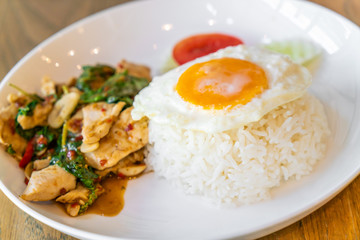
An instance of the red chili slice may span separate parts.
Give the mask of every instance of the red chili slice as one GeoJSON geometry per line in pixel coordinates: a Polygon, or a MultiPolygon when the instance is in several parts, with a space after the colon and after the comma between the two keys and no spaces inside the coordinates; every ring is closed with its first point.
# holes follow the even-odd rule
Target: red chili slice
{"type": "Polygon", "coordinates": [[[80,135],[76,137],[75,140],[76,141],[84,140],[83,139],[83,137],[84,136],[80,135]]]}
{"type": "Polygon", "coordinates": [[[133,130],[133,125],[131,123],[129,124],[128,125],[125,129],[126,132],[133,130]]]}
{"type": "Polygon", "coordinates": [[[67,152],[67,156],[70,160],[74,160],[73,159],[76,155],[76,151],[72,150],[70,150],[67,152]]]}
{"type": "Polygon", "coordinates": [[[27,164],[31,161],[34,151],[33,140],[30,140],[27,145],[25,152],[20,162],[19,161],[19,165],[21,168],[25,168],[27,164]]]}
{"type": "Polygon", "coordinates": [[[127,177],[125,175],[119,172],[118,175],[119,178],[121,179],[125,179],[127,177]]]}
{"type": "Polygon", "coordinates": [[[235,46],[243,43],[243,41],[236,37],[224,34],[214,33],[209,34],[202,34],[191,36],[182,40],[176,44],[173,50],[173,57],[176,62],[180,65],[197,58],[215,52],[220,49],[230,46],[235,46]]]}
{"type": "Polygon", "coordinates": [[[105,159],[101,160],[100,161],[100,165],[103,166],[107,163],[107,160],[105,159]]]}
{"type": "Polygon", "coordinates": [[[65,188],[61,188],[60,191],[60,195],[63,195],[67,193],[67,190],[65,188]]]}
{"type": "Polygon", "coordinates": [[[47,138],[45,136],[41,135],[37,138],[36,142],[38,142],[36,143],[40,145],[41,144],[47,144],[47,138]]]}
{"type": "Polygon", "coordinates": [[[74,203],[72,203],[71,206],[73,208],[78,206],[80,204],[76,202],[74,203]]]}

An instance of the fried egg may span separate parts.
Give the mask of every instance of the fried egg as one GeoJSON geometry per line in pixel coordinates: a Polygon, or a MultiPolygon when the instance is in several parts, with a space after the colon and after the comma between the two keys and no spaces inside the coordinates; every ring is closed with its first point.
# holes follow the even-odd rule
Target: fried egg
{"type": "Polygon", "coordinates": [[[135,98],[132,116],[135,121],[145,116],[151,120],[161,124],[170,124],[180,128],[203,131],[213,133],[233,129],[259,120],[267,113],[279,106],[301,97],[307,90],[311,83],[311,75],[307,69],[291,61],[290,57],[259,48],[240,45],[235,47],[228,47],[180,66],[160,76],[155,77],[149,86],[142,90],[135,98]]]}

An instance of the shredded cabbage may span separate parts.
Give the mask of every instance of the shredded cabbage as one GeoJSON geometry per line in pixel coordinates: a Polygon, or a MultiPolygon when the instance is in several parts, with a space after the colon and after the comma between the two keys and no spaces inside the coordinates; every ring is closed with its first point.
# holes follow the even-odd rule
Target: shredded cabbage
{"type": "Polygon", "coordinates": [[[176,62],[172,56],[169,56],[161,70],[161,73],[165,73],[179,66],[176,62]]]}
{"type": "Polygon", "coordinates": [[[263,45],[264,48],[280,53],[288,55],[294,62],[302,65],[306,67],[321,55],[321,48],[313,43],[307,40],[301,39],[292,39],[288,40],[280,41],[275,41],[268,44],[263,45]]]}

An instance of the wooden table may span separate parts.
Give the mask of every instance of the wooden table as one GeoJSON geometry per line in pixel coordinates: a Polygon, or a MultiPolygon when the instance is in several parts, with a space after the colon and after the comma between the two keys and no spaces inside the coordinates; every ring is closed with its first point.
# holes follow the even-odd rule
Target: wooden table
{"type": "MultiPolygon", "coordinates": [[[[129,1],[127,0],[63,0],[59,1],[39,0],[0,0],[0,79],[28,52],[39,43],[59,30],[80,19],[103,9],[129,1]]],[[[344,190],[337,196],[315,212],[295,223],[281,230],[263,238],[263,240],[279,239],[360,239],[360,176],[344,190]]],[[[6,240],[11,239],[56,239],[69,240],[73,238],[54,229],[36,220],[19,209],[0,191],[0,239],[6,240]]],[[[312,1],[327,7],[341,14],[360,25],[360,0],[312,0],[312,1]]]]}

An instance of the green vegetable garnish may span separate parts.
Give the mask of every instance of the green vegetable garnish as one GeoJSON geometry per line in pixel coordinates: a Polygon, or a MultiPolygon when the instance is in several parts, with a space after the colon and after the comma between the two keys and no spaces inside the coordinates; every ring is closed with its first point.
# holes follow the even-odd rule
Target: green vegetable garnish
{"type": "Polygon", "coordinates": [[[321,48],[313,43],[309,41],[302,39],[288,39],[290,40],[279,41],[275,41],[265,45],[263,45],[265,48],[273,51],[287,55],[296,63],[301,64],[306,67],[314,60],[320,56],[321,54],[321,48]]]}
{"type": "Polygon", "coordinates": [[[18,122],[16,117],[15,122],[15,132],[19,134],[20,136],[29,141],[34,137],[35,133],[41,129],[41,127],[36,127],[31,129],[25,130],[24,130],[18,122]]]}
{"type": "MultiPolygon", "coordinates": [[[[80,152],[77,149],[75,150],[76,147],[71,150],[69,149],[64,149],[60,151],[57,155],[53,156],[51,160],[52,164],[57,164],[76,177],[84,184],[84,186],[90,189],[95,188],[95,184],[94,181],[98,179],[98,175],[94,173],[93,169],[87,165],[84,158],[80,152]],[[75,151],[75,157],[71,160],[67,155],[73,154],[69,151],[75,151]]],[[[67,143],[68,147],[72,146],[73,145],[77,143],[67,143]]]]}
{"type": "Polygon", "coordinates": [[[12,155],[14,155],[16,153],[11,144],[6,148],[6,152],[12,155]]]}
{"type": "Polygon", "coordinates": [[[36,106],[39,102],[38,100],[33,100],[24,107],[19,108],[18,113],[18,115],[28,116],[32,116],[34,112],[34,110],[36,106]]]}
{"type": "Polygon", "coordinates": [[[87,208],[93,204],[93,203],[97,198],[96,190],[94,189],[90,189],[91,192],[90,193],[88,197],[88,201],[84,204],[80,206],[79,214],[84,213],[87,209],[87,208]]]}
{"type": "Polygon", "coordinates": [[[161,70],[162,73],[165,73],[179,66],[179,63],[178,65],[172,56],[169,56],[161,70]]]}
{"type": "Polygon", "coordinates": [[[33,100],[24,107],[19,108],[18,111],[18,112],[15,118],[15,131],[22,137],[29,141],[31,139],[34,137],[35,133],[41,129],[41,127],[37,127],[30,129],[24,130],[19,123],[17,119],[19,118],[17,117],[21,115],[26,116],[32,116],[34,112],[34,110],[36,106],[39,102],[38,100],[33,100]]]}
{"type": "MultiPolygon", "coordinates": [[[[23,107],[19,108],[13,124],[17,133],[28,141],[30,148],[28,161],[23,164],[25,166],[29,161],[33,160],[33,156],[44,154],[51,157],[50,165],[56,164],[75,176],[77,180],[90,190],[87,202],[81,205],[79,214],[83,213],[97,199],[97,185],[100,178],[94,171],[94,169],[87,164],[84,156],[80,149],[82,142],[82,138],[68,130],[68,122],[66,118],[63,125],[56,129],[54,129],[49,126],[37,126],[31,129],[24,130],[18,121],[18,116],[33,116],[35,107],[41,103],[44,99],[35,94],[30,94],[10,83],[10,86],[16,89],[26,96],[31,98],[31,102],[23,107]],[[50,151],[46,150],[53,149],[50,151]]],[[[126,102],[128,107],[132,105],[134,97],[138,92],[149,84],[148,79],[130,76],[127,71],[120,73],[116,73],[115,69],[106,65],[97,65],[95,66],[83,66],[83,72],[77,80],[76,87],[83,92],[80,98],[77,108],[81,108],[83,104],[105,101],[109,103],[116,103],[120,101],[126,102]]],[[[15,154],[14,148],[10,144],[5,151],[11,154],[15,154]]],[[[70,92],[68,88],[65,84],[62,88],[64,94],[70,92]]],[[[54,102],[49,95],[46,99],[51,101],[50,103],[54,102]]],[[[53,94],[56,101],[60,96],[53,94]]]]}
{"type": "Polygon", "coordinates": [[[43,128],[36,132],[35,136],[36,140],[34,144],[35,144],[34,149],[35,147],[35,152],[40,152],[45,149],[48,148],[49,145],[53,143],[53,142],[57,137],[59,135],[59,131],[51,128],[48,126],[43,127],[43,128]]]}
{"type": "Polygon", "coordinates": [[[76,85],[76,87],[82,91],[94,90],[99,88],[105,81],[115,73],[115,69],[109,66],[105,65],[98,65],[100,64],[93,66],[82,66],[83,72],[77,80],[76,85]]]}
{"type": "Polygon", "coordinates": [[[63,125],[62,136],[61,141],[61,145],[63,149],[66,145],[66,141],[67,137],[68,124],[66,120],[63,125]]]}
{"type": "Polygon", "coordinates": [[[40,102],[44,101],[44,99],[36,94],[30,94],[25,91],[19,87],[11,83],[9,83],[9,86],[12,87],[20,92],[24,95],[34,100],[40,101],[40,102]]]}
{"type": "MultiPolygon", "coordinates": [[[[95,193],[96,187],[96,183],[99,177],[96,173],[95,175],[93,168],[87,165],[84,157],[80,151],[79,148],[82,142],[81,140],[76,140],[76,138],[70,138],[61,148],[61,150],[57,150],[58,154],[53,156],[50,162],[51,165],[56,164],[75,176],[75,177],[81,181],[84,186],[90,190],[89,200],[86,204],[81,206],[82,211],[81,209],[80,213],[86,210],[88,206],[90,206],[97,197],[95,193]]],[[[59,139],[65,139],[62,135],[59,139]]],[[[66,129],[63,134],[67,132],[66,129]]]]}
{"type": "Polygon", "coordinates": [[[80,100],[83,103],[91,103],[101,101],[105,101],[109,103],[115,103],[121,101],[126,102],[128,106],[131,106],[133,102],[133,99],[138,92],[149,84],[148,80],[144,78],[140,78],[128,75],[126,71],[125,72],[116,74],[106,80],[101,88],[96,90],[87,90],[81,95],[80,100]]]}

